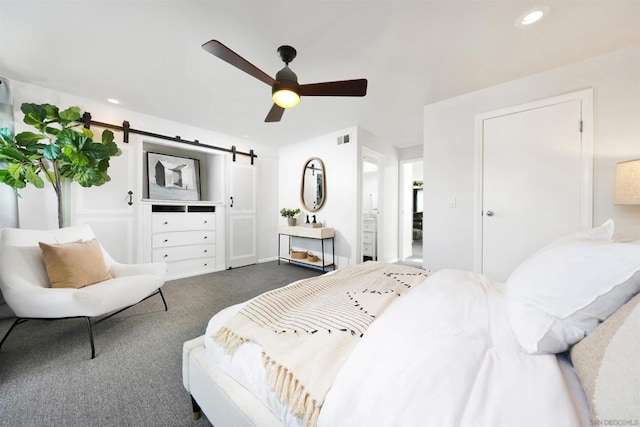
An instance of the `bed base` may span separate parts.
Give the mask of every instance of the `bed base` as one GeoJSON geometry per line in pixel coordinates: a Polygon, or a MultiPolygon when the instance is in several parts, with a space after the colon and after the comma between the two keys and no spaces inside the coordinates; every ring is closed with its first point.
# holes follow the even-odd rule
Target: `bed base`
{"type": "Polygon", "coordinates": [[[280,420],[245,388],[223,372],[216,363],[208,359],[204,346],[204,335],[184,343],[183,348],[183,384],[186,390],[190,392],[194,419],[199,418],[201,412],[205,414],[210,423],[216,427],[282,427],[280,420]]]}

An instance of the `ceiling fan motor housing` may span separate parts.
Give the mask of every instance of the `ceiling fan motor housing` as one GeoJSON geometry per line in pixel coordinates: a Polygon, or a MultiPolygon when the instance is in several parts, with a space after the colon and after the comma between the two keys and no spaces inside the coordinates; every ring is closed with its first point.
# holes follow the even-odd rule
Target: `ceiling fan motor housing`
{"type": "Polygon", "coordinates": [[[284,89],[288,89],[293,91],[299,95],[299,86],[296,74],[287,66],[286,66],[278,72],[275,77],[276,82],[272,85],[272,94],[280,90],[284,89]]]}

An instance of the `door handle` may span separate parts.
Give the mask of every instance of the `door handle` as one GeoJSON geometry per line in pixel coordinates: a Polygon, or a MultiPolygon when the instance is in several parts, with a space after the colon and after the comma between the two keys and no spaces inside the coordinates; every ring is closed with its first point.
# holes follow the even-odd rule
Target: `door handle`
{"type": "Polygon", "coordinates": [[[493,216],[494,216],[494,211],[490,210],[489,209],[486,213],[486,215],[490,217],[493,216]]]}
{"type": "Polygon", "coordinates": [[[233,207],[233,203],[234,203],[233,197],[230,197],[231,202],[230,207],[232,208],[233,207]]]}

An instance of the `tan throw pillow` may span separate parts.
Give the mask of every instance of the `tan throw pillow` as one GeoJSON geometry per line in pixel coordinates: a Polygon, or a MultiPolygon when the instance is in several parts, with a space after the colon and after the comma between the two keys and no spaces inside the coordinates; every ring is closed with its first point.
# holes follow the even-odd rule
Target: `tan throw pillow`
{"type": "Polygon", "coordinates": [[[39,242],[43,258],[52,288],[79,288],[112,278],[105,264],[101,248],[96,239],[58,244],[51,244],[39,242]]]}

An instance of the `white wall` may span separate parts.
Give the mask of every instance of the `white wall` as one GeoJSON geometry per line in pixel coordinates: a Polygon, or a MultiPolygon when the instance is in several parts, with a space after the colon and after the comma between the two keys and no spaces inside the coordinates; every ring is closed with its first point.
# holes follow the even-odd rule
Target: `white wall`
{"type": "Polygon", "coordinates": [[[363,213],[367,213],[374,210],[378,210],[379,206],[378,199],[378,179],[377,181],[378,172],[376,169],[375,171],[363,172],[362,191],[362,209],[363,213]]]}
{"type": "MultiPolygon", "coordinates": [[[[358,178],[357,161],[358,129],[353,127],[286,146],[279,149],[279,202],[277,211],[283,208],[302,209],[299,221],[303,220],[305,212],[300,200],[300,188],[303,168],[310,157],[319,157],[325,165],[326,197],[323,207],[315,212],[317,221],[335,229],[335,253],[337,266],[342,267],[356,264],[356,253],[357,231],[359,227],[358,216],[358,178]],[[336,137],[350,133],[350,143],[338,145],[336,137]]],[[[311,244],[307,249],[318,251],[317,247],[311,244]]],[[[277,242],[277,232],[273,232],[273,239],[277,242]]],[[[280,224],[286,224],[286,220],[280,217],[280,224]]],[[[299,242],[303,246],[309,242],[299,242]]]]}
{"type": "MultiPolygon", "coordinates": [[[[394,262],[398,259],[398,166],[397,149],[366,131],[360,128],[353,127],[304,141],[289,145],[280,149],[279,208],[299,208],[304,210],[299,199],[302,168],[310,157],[319,157],[324,163],[326,170],[327,197],[325,204],[315,216],[326,226],[336,228],[336,254],[338,267],[357,264],[362,260],[360,242],[363,206],[362,191],[364,176],[362,170],[362,159],[364,154],[375,154],[375,158],[383,158],[383,162],[378,162],[382,178],[382,191],[378,193],[379,225],[378,256],[381,261],[394,262]],[[337,145],[337,137],[348,133],[352,136],[349,144],[337,145]]],[[[297,241],[295,245],[302,247],[308,243],[297,241]]],[[[281,224],[287,222],[281,218],[281,224]]],[[[304,220],[304,213],[300,218],[304,220]]]]}
{"type": "MultiPolygon", "coordinates": [[[[23,113],[19,110],[23,102],[39,103],[49,103],[65,108],[75,105],[91,113],[94,120],[113,124],[121,124],[125,120],[129,121],[132,128],[172,136],[178,136],[187,140],[197,139],[202,143],[227,148],[235,145],[237,150],[247,152],[252,148],[258,156],[256,163],[258,167],[257,188],[257,230],[258,260],[274,259],[276,251],[274,234],[276,233],[278,217],[275,207],[277,202],[277,171],[278,165],[277,150],[258,142],[235,137],[139,113],[104,102],[94,101],[16,81],[11,81],[14,102],[16,131],[33,130],[22,123],[23,113]]],[[[19,200],[20,227],[25,228],[40,229],[57,228],[56,201],[54,191],[50,187],[40,190],[30,186],[20,192],[22,196],[19,200]]],[[[92,187],[90,191],[100,191],[100,187],[92,187]]]]}
{"type": "Polygon", "coordinates": [[[398,149],[398,157],[400,161],[407,160],[422,159],[424,154],[424,145],[417,145],[415,146],[398,149]]]}
{"type": "Polygon", "coordinates": [[[454,268],[473,270],[474,218],[474,118],[478,114],[588,88],[594,88],[594,224],[600,224],[609,218],[614,218],[617,232],[629,238],[640,239],[640,207],[613,206],[615,166],[617,162],[640,157],[640,46],[635,46],[608,54],[429,105],[424,108],[424,179],[425,193],[424,254],[425,264],[429,269],[454,268]],[[457,208],[448,208],[448,197],[457,197],[457,208]]]}

